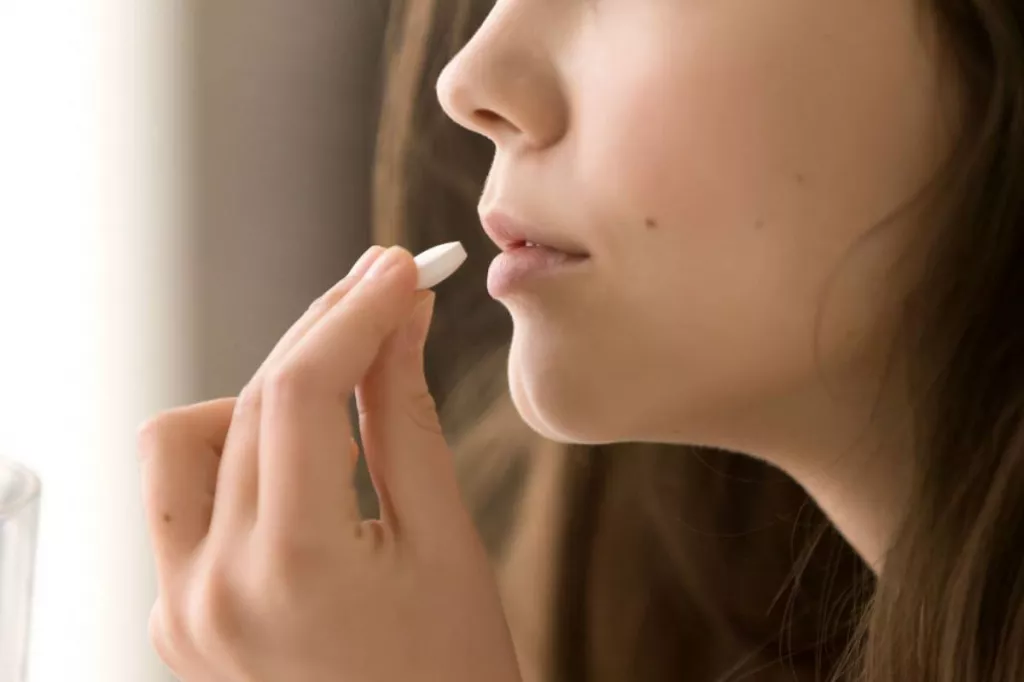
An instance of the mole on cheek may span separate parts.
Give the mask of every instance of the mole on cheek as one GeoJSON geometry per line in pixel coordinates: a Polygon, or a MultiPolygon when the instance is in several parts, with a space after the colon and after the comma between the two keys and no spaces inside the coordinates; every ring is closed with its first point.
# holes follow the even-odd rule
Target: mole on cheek
{"type": "Polygon", "coordinates": [[[651,217],[645,218],[645,226],[648,230],[652,230],[658,228],[658,224],[656,220],[651,217]]]}
{"type": "Polygon", "coordinates": [[[163,516],[163,520],[165,523],[169,523],[173,520],[172,519],[171,515],[168,513],[164,513],[163,516]]]}

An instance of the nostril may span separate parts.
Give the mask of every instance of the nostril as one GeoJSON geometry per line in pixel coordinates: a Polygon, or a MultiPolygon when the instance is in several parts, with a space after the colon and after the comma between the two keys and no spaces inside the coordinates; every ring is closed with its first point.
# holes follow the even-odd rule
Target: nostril
{"type": "Polygon", "coordinates": [[[523,132],[512,119],[491,108],[479,108],[474,111],[474,127],[476,131],[491,139],[495,144],[499,144],[499,139],[507,139],[511,136],[515,136],[523,132]]]}
{"type": "Polygon", "coordinates": [[[475,111],[475,117],[485,124],[490,125],[499,124],[501,123],[506,119],[493,111],[488,109],[479,109],[475,111]]]}

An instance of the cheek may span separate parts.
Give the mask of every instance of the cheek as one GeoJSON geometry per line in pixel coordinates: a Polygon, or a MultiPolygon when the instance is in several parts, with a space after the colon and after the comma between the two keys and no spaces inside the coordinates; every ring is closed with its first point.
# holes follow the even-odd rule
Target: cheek
{"type": "Polygon", "coordinates": [[[580,115],[574,131],[575,165],[603,223],[611,227],[606,238],[632,237],[652,219],[688,239],[696,232],[734,246],[741,239],[762,254],[771,239],[792,260],[831,260],[921,187],[936,165],[944,147],[937,138],[936,62],[921,35],[914,2],[893,2],[883,6],[855,1],[780,0],[776,3],[722,3],[702,9],[670,10],[635,27],[622,17],[622,27],[594,37],[611,45],[582,44],[587,58],[572,91],[580,115]]]}
{"type": "MultiPolygon", "coordinates": [[[[648,218],[675,229],[704,225],[724,226],[745,223],[752,214],[765,209],[766,199],[774,193],[765,184],[776,174],[774,146],[784,146],[771,138],[772,103],[761,94],[763,75],[755,66],[757,47],[748,43],[744,49],[726,48],[738,41],[721,42],[716,36],[716,23],[706,18],[685,29],[673,25],[640,41],[630,32],[618,36],[612,47],[596,52],[602,56],[580,71],[574,90],[580,116],[575,128],[577,165],[583,184],[601,206],[601,214],[624,226],[646,227],[648,218]],[[631,43],[644,47],[625,49],[631,43]]],[[[656,31],[647,23],[634,32],[656,31]]]]}
{"type": "Polygon", "coordinates": [[[516,403],[533,427],[553,439],[601,442],[625,435],[636,439],[678,415],[660,411],[680,407],[709,420],[804,389],[820,379],[821,363],[841,368],[862,350],[857,338],[875,331],[882,292],[864,285],[881,282],[895,245],[877,243],[848,260],[860,240],[884,216],[915,192],[935,164],[922,150],[934,149],[934,102],[925,92],[935,76],[913,50],[914,34],[902,16],[858,17],[861,7],[880,13],[879,3],[781,0],[771,3],[723,3],[716,19],[658,30],[652,22],[639,36],[626,31],[608,45],[580,51],[588,56],[574,72],[574,122],[566,148],[570,156],[572,208],[587,212],[577,222],[606,259],[595,281],[538,311],[518,310],[510,373],[516,403]]]}
{"type": "Polygon", "coordinates": [[[728,22],[729,33],[695,23],[689,36],[648,40],[648,53],[633,51],[582,70],[574,92],[580,114],[572,134],[573,165],[596,235],[623,287],[598,313],[621,327],[647,331],[632,340],[653,370],[638,366],[622,402],[638,409],[658,397],[668,367],[678,368],[680,402],[728,405],[730,400],[762,400],[819,379],[820,362],[841,367],[862,351],[861,336],[883,332],[877,322],[882,291],[868,285],[880,282],[899,241],[857,250],[863,236],[918,189],[934,167],[935,101],[928,92],[936,76],[915,47],[915,33],[903,16],[856,18],[860,3],[802,3],[803,26],[762,16],[728,22]]]}
{"type": "Polygon", "coordinates": [[[836,240],[794,219],[794,215],[814,215],[820,189],[808,187],[805,181],[816,169],[809,163],[801,168],[791,157],[799,156],[800,139],[788,139],[789,126],[780,125],[780,104],[766,95],[762,72],[748,66],[745,55],[726,55],[694,45],[688,53],[674,55],[661,70],[652,68],[620,73],[603,88],[590,89],[586,96],[602,100],[583,104],[582,110],[602,113],[580,123],[579,166],[589,202],[599,206],[601,240],[615,257],[615,267],[629,273],[632,298],[675,324],[669,345],[712,361],[715,350],[748,355],[744,340],[767,329],[806,331],[806,309],[814,303],[807,293],[822,277],[823,262],[836,259],[836,240]]]}

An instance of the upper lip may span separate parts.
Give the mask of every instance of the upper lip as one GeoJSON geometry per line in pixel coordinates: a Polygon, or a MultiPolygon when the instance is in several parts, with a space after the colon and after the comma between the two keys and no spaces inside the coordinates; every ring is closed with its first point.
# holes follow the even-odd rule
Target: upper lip
{"type": "Polygon", "coordinates": [[[502,251],[508,251],[522,247],[528,243],[553,249],[577,256],[586,256],[590,255],[581,246],[563,237],[546,232],[537,227],[517,220],[506,214],[499,211],[491,211],[481,215],[481,221],[485,232],[502,251]]]}

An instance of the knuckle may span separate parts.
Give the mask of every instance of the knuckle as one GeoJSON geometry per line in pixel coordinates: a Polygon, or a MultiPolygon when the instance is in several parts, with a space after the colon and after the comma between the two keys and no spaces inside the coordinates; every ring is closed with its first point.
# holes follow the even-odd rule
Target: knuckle
{"type": "Polygon", "coordinates": [[[148,633],[150,641],[158,655],[168,664],[172,664],[191,647],[191,640],[188,629],[183,616],[178,610],[169,608],[168,603],[161,598],[154,605],[150,613],[148,625],[148,633]]]}
{"type": "Polygon", "coordinates": [[[309,572],[310,566],[313,562],[312,552],[297,542],[285,542],[275,542],[273,550],[268,553],[263,564],[266,570],[262,575],[261,588],[272,588],[273,593],[286,593],[309,572]]]}
{"type": "Polygon", "coordinates": [[[263,398],[261,381],[254,381],[247,384],[241,391],[235,404],[233,419],[244,419],[258,415],[261,411],[263,398]]]}
{"type": "Polygon", "coordinates": [[[196,650],[205,658],[216,660],[230,650],[237,649],[244,635],[243,626],[244,618],[240,617],[240,599],[227,571],[220,568],[207,569],[201,580],[195,584],[189,599],[187,617],[187,630],[196,650]]]}
{"type": "Polygon", "coordinates": [[[272,370],[266,380],[265,392],[267,400],[274,403],[288,403],[304,401],[307,397],[317,391],[320,381],[315,368],[306,363],[292,361],[272,370]]]}
{"type": "Polygon", "coordinates": [[[321,563],[321,551],[310,544],[298,541],[281,539],[267,544],[261,561],[257,579],[259,592],[269,605],[277,609],[289,610],[299,604],[305,591],[309,589],[321,563]]]}
{"type": "Polygon", "coordinates": [[[322,295],[312,302],[308,308],[307,313],[314,317],[322,317],[340,302],[351,288],[356,279],[350,274],[343,278],[322,295]]]}
{"type": "Polygon", "coordinates": [[[150,619],[149,634],[149,641],[153,649],[161,660],[169,666],[173,667],[177,657],[177,654],[164,635],[163,630],[154,624],[155,619],[151,613],[150,619]]]}
{"type": "Polygon", "coordinates": [[[138,458],[142,459],[153,453],[166,449],[168,442],[180,427],[180,416],[174,411],[166,411],[149,418],[138,427],[136,437],[138,458]]]}
{"type": "Polygon", "coordinates": [[[422,391],[413,397],[408,403],[409,417],[416,427],[420,428],[429,433],[443,436],[443,430],[437,412],[436,403],[432,395],[427,391],[422,391]]]}
{"type": "Polygon", "coordinates": [[[332,306],[331,290],[316,299],[308,306],[306,314],[313,317],[320,317],[326,313],[332,306]]]}

